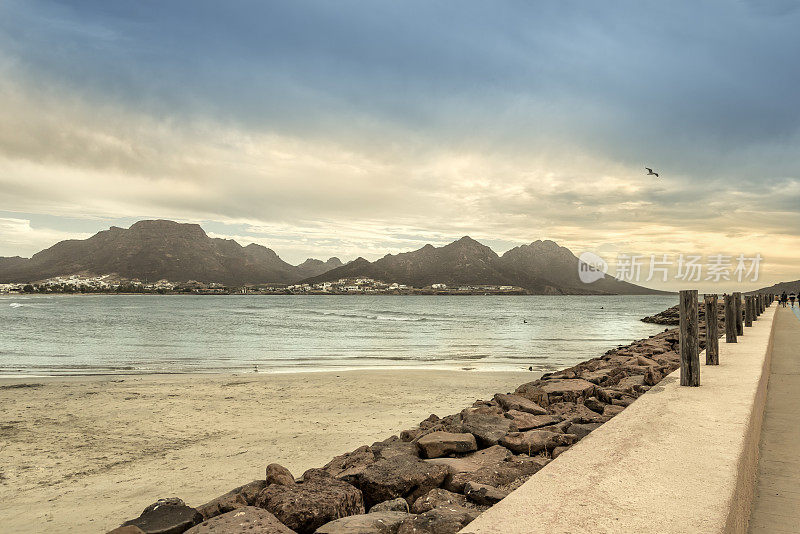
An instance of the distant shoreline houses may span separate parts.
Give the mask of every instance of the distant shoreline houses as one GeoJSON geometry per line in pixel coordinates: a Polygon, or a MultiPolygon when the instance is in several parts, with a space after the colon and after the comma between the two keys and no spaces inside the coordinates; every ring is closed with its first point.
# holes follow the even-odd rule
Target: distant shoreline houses
{"type": "Polygon", "coordinates": [[[40,282],[24,284],[0,284],[0,294],[27,293],[51,293],[162,294],[221,294],[234,295],[238,294],[255,295],[262,294],[315,295],[387,294],[391,295],[428,294],[438,295],[489,294],[529,294],[524,288],[513,286],[487,285],[462,285],[449,287],[446,283],[436,283],[423,287],[415,287],[394,282],[390,283],[370,278],[345,278],[335,281],[310,284],[261,284],[233,287],[218,283],[205,283],[197,281],[173,282],[164,279],[152,282],[135,279],[129,280],[116,278],[112,275],[94,276],[72,275],[48,279],[40,282]]]}

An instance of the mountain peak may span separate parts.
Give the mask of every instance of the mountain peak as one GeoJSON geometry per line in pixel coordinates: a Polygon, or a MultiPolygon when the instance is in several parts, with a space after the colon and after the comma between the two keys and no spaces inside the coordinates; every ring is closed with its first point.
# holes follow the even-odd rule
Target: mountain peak
{"type": "Polygon", "coordinates": [[[183,234],[194,237],[207,237],[207,235],[199,224],[189,223],[183,223],[167,220],[142,220],[132,224],[128,230],[137,233],[156,233],[183,234]]]}

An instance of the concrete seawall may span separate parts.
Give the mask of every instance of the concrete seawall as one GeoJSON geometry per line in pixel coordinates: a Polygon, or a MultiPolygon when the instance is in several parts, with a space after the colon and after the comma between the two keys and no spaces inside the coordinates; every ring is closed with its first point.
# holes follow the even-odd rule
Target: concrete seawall
{"type": "Polygon", "coordinates": [[[766,396],[773,334],[774,306],[767,309],[736,344],[720,343],[720,366],[701,366],[701,387],[679,387],[679,371],[672,373],[616,417],[593,432],[539,472],[521,487],[462,530],[461,534],[610,533],[746,533],[756,476],[759,440],[766,396]]]}

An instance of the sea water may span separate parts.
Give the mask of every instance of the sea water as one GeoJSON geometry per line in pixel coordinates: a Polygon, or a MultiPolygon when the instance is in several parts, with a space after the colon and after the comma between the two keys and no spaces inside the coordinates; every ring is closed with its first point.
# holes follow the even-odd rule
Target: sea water
{"type": "Polygon", "coordinates": [[[7,376],[111,373],[248,372],[278,372],[384,368],[423,368],[492,370],[554,370],[600,355],[608,349],[660,332],[664,327],[640,322],[641,318],[658,312],[678,302],[675,296],[316,296],[67,295],[0,295],[0,374],[7,376]]]}

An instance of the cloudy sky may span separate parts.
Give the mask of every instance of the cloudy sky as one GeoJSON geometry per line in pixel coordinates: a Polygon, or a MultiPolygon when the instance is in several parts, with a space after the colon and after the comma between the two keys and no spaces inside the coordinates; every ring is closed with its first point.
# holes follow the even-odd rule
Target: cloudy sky
{"type": "Polygon", "coordinates": [[[0,4],[0,255],[29,255],[64,238],[88,236],[111,225],[126,226],[144,217],[200,222],[211,235],[265,244],[293,263],[309,257],[374,258],[471,235],[500,252],[535,239],[550,238],[578,253],[591,250],[612,261],[619,254],[763,254],[761,282],[800,278],[800,68],[800,10],[795,0],[735,1],[412,1],[161,1],[145,2],[3,0],[0,4]],[[661,172],[661,179],[645,175],[645,164],[661,172]]]}

